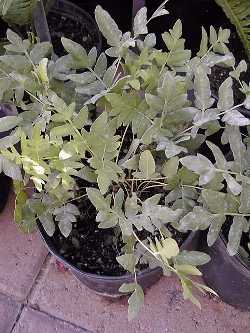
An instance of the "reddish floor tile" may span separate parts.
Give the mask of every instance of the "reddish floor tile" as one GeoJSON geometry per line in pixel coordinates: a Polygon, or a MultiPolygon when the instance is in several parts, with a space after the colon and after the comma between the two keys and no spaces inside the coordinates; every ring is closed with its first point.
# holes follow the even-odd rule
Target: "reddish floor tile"
{"type": "Polygon", "coordinates": [[[145,300],[145,305],[138,319],[131,323],[127,323],[127,302],[125,298],[118,300],[113,300],[102,298],[82,285],[68,272],[61,272],[57,270],[53,262],[51,262],[47,272],[33,291],[30,302],[42,310],[47,312],[57,317],[73,323],[78,326],[84,327],[92,332],[99,333],[170,333],[245,333],[249,332],[250,312],[241,312],[217,300],[211,299],[207,296],[201,298],[202,306],[201,311],[190,303],[183,300],[179,285],[175,278],[162,278],[162,280],[148,291],[145,300]]]}
{"type": "Polygon", "coordinates": [[[13,222],[13,218],[14,196],[12,195],[5,210],[0,216],[0,292],[14,296],[17,300],[22,301],[26,298],[43,263],[47,254],[47,251],[38,234],[23,234],[13,222]]]}
{"type": "Polygon", "coordinates": [[[0,294],[0,332],[3,333],[10,333],[13,326],[15,322],[21,307],[21,305],[17,303],[8,297],[4,295],[0,294]]]}
{"type": "Polygon", "coordinates": [[[51,317],[43,313],[34,310],[29,308],[25,308],[22,313],[19,320],[14,329],[13,333],[56,333],[54,332],[63,333],[83,333],[88,332],[81,328],[77,328],[72,325],[62,321],[51,317]]]}

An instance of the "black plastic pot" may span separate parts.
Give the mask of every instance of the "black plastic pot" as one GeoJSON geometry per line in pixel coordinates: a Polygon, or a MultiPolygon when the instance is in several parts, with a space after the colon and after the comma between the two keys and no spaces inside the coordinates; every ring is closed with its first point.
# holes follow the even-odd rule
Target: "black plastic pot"
{"type": "Polygon", "coordinates": [[[83,45],[86,49],[88,51],[95,46],[99,52],[102,47],[102,38],[95,20],[85,10],[69,1],[65,0],[54,0],[52,6],[48,8],[47,19],[42,1],[39,2],[34,16],[35,27],[40,41],[48,41],[52,42],[56,54],[60,56],[66,53],[61,43],[61,37],[66,37],[73,40],[78,43],[83,45]]]}
{"type": "MultiPolygon", "coordinates": [[[[119,288],[123,283],[127,283],[134,282],[134,276],[131,274],[127,274],[123,276],[103,276],[95,274],[85,272],[79,269],[59,254],[53,243],[52,239],[47,235],[42,226],[39,222],[38,226],[41,236],[45,243],[50,253],[71,270],[72,274],[83,284],[97,293],[107,297],[121,297],[123,294],[119,292],[119,288]]],[[[145,289],[149,288],[154,284],[161,278],[162,274],[162,269],[158,267],[153,269],[147,268],[149,269],[144,270],[137,274],[137,279],[139,284],[145,289]]],[[[191,232],[181,247],[182,250],[186,249],[190,249],[195,250],[198,245],[198,233],[191,232]]]]}
{"type": "Polygon", "coordinates": [[[202,237],[201,249],[211,256],[211,260],[208,264],[201,266],[201,270],[203,273],[203,277],[206,283],[214,290],[215,290],[223,301],[232,305],[233,306],[243,310],[250,310],[250,267],[243,261],[239,255],[231,256],[228,254],[226,246],[226,241],[223,235],[221,234],[217,241],[212,247],[208,247],[206,241],[206,237],[202,237]]]}

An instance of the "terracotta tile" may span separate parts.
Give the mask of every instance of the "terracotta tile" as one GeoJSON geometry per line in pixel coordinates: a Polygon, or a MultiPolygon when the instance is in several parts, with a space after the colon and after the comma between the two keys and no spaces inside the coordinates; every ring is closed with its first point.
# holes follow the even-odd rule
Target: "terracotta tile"
{"type": "Polygon", "coordinates": [[[13,327],[21,307],[21,305],[14,301],[10,298],[4,295],[0,294],[0,332],[3,333],[10,333],[12,328],[13,327]]]}
{"type": "Polygon", "coordinates": [[[202,306],[202,310],[183,300],[179,284],[175,278],[164,278],[147,292],[145,299],[145,305],[138,319],[129,324],[127,320],[127,303],[126,298],[116,300],[106,299],[97,295],[82,285],[72,276],[70,272],[61,272],[57,270],[53,262],[51,262],[45,275],[33,291],[30,302],[42,310],[48,312],[54,316],[65,320],[96,333],[111,333],[115,332],[124,333],[188,333],[192,332],[203,333],[249,333],[250,312],[242,312],[231,307],[217,300],[211,299],[207,296],[201,298],[202,306]]]}
{"type": "Polygon", "coordinates": [[[63,333],[83,333],[88,332],[81,328],[77,328],[72,325],[62,321],[51,317],[43,313],[34,310],[29,308],[25,308],[22,313],[19,320],[14,329],[13,333],[56,333],[54,332],[63,333]]]}
{"type": "Polygon", "coordinates": [[[25,234],[20,231],[13,221],[14,194],[12,194],[8,203],[4,211],[0,216],[0,292],[14,296],[17,300],[22,301],[26,298],[43,263],[47,254],[47,251],[38,234],[25,234]]]}

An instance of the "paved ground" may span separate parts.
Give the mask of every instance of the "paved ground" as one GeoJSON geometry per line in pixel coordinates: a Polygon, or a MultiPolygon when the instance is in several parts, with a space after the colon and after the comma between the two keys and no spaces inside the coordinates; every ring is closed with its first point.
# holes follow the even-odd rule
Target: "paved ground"
{"type": "Polygon", "coordinates": [[[101,333],[232,333],[250,333],[250,312],[242,312],[231,307],[216,299],[212,299],[207,296],[201,299],[203,306],[201,311],[189,303],[183,301],[180,288],[177,280],[164,278],[147,292],[145,306],[139,318],[132,323],[128,323],[126,317],[127,306],[125,298],[115,301],[98,296],[79,283],[68,271],[64,272],[58,270],[53,259],[49,256],[38,235],[22,235],[14,224],[10,213],[13,206],[13,199],[0,218],[0,333],[82,333],[86,332],[101,333]]]}

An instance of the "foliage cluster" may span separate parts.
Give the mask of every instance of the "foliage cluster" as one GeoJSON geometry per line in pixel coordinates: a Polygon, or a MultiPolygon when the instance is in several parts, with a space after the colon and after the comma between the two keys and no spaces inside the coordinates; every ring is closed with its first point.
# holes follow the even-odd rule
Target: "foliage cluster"
{"type": "Polygon", "coordinates": [[[135,275],[135,283],[121,286],[121,291],[132,294],[129,299],[129,318],[134,318],[143,302],[143,291],[137,282],[138,264],[146,261],[151,267],[162,266],[165,275],[173,273],[180,278],[185,298],[199,305],[192,292],[193,288],[212,292],[209,288],[194,281],[191,277],[201,274],[197,267],[209,261],[207,254],[195,251],[181,251],[167,227],[168,223],[181,233],[208,229],[208,244],[212,245],[216,241],[223,224],[232,221],[228,239],[228,250],[230,255],[236,254],[240,245],[242,233],[249,233],[250,204],[249,131],[250,120],[240,112],[240,107],[250,108],[250,84],[240,80],[241,73],[247,70],[247,63],[243,60],[237,65],[227,46],[231,31],[220,28],[218,32],[211,26],[209,33],[202,29],[202,38],[199,52],[194,56],[185,47],[185,41],[182,37],[182,25],[179,19],[171,30],[162,34],[167,50],[156,50],[156,35],[148,33],[147,23],[157,17],[168,13],[164,7],[166,0],[149,19],[145,7],[138,12],[134,20],[133,32],[122,33],[115,22],[105,10],[98,6],[95,12],[96,22],[111,48],[98,55],[95,47],[88,53],[81,45],[62,37],[62,43],[68,54],[60,58],[51,55],[51,46],[48,42],[36,43],[32,40],[23,40],[10,29],[7,33],[9,44],[5,46],[6,54],[0,57],[0,96],[1,102],[14,104],[19,111],[19,115],[0,118],[0,131],[10,131],[9,135],[0,140],[0,171],[14,179],[16,192],[15,222],[25,231],[33,231],[39,218],[48,235],[53,236],[57,224],[63,236],[68,237],[72,230],[72,224],[77,222],[79,214],[76,199],[90,200],[97,211],[96,221],[100,228],[115,228],[122,236],[124,246],[117,260],[129,272],[135,275]],[[211,68],[216,65],[231,67],[230,75],[218,89],[218,99],[213,96],[210,87],[211,68]],[[235,106],[232,86],[234,80],[238,82],[246,99],[240,104],[235,106]],[[79,199],[78,179],[83,179],[89,184],[79,199]],[[37,191],[28,199],[25,189],[31,180],[37,191]],[[221,141],[216,144],[208,140],[218,131],[222,132],[221,141]],[[213,157],[203,155],[200,147],[206,143],[213,157]],[[141,240],[139,234],[143,229],[152,236],[141,240]],[[223,147],[230,147],[231,154],[223,154],[223,147]],[[21,152],[17,148],[17,144],[21,144],[21,152]]]}

